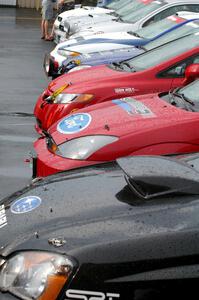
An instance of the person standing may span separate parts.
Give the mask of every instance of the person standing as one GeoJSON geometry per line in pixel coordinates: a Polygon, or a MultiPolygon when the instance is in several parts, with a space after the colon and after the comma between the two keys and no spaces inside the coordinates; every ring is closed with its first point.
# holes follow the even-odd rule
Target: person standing
{"type": "Polygon", "coordinates": [[[51,41],[53,39],[49,34],[49,23],[52,19],[53,21],[53,11],[55,0],[42,0],[42,15],[41,30],[42,34],[41,39],[43,39],[47,41],[51,41]]]}

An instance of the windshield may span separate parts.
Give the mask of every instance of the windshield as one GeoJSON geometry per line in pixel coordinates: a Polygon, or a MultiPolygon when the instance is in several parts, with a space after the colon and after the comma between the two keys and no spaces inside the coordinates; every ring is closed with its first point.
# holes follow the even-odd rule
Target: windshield
{"type": "Polygon", "coordinates": [[[124,15],[122,15],[122,21],[125,22],[135,23],[136,22],[142,18],[146,16],[150,13],[151,13],[161,7],[165,5],[165,3],[157,1],[152,2],[143,4],[135,9],[130,9],[128,10],[128,14],[124,15]]]}
{"type": "Polygon", "coordinates": [[[166,43],[176,39],[180,37],[185,36],[191,33],[198,32],[199,30],[199,22],[190,22],[176,29],[171,31],[157,39],[147,44],[145,47],[146,50],[150,50],[166,43]]]}
{"type": "Polygon", "coordinates": [[[187,98],[193,101],[194,102],[198,102],[199,104],[199,97],[198,93],[199,87],[199,80],[197,80],[193,82],[187,86],[184,87],[179,90],[178,89],[178,94],[184,95],[187,98]]]}
{"type": "Polygon", "coordinates": [[[151,24],[136,31],[136,32],[139,36],[144,38],[151,39],[155,37],[165,31],[180,23],[185,22],[185,19],[174,16],[171,16],[157,22],[151,24]]]}
{"type": "Polygon", "coordinates": [[[143,7],[147,5],[141,0],[135,0],[132,2],[131,0],[130,3],[126,3],[126,5],[122,5],[121,8],[117,9],[116,11],[118,15],[123,16],[124,16],[130,13],[135,11],[137,9],[141,7],[143,7]]]}
{"type": "Polygon", "coordinates": [[[185,37],[179,39],[171,42],[165,45],[163,45],[150,51],[148,51],[132,59],[124,61],[127,62],[131,67],[131,68],[135,69],[138,71],[147,69],[153,67],[166,61],[174,57],[194,48],[199,46],[199,34],[192,34],[192,35],[185,37]]]}
{"type": "Polygon", "coordinates": [[[114,1],[107,5],[106,7],[110,9],[116,9],[114,10],[119,9],[128,3],[132,1],[133,0],[118,0],[114,1]]]}

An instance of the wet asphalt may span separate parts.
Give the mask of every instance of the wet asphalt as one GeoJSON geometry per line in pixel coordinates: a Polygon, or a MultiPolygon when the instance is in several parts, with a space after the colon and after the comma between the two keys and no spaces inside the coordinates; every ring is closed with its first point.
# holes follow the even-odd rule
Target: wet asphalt
{"type": "Polygon", "coordinates": [[[32,170],[28,164],[24,162],[32,148],[32,142],[38,138],[38,136],[34,129],[35,120],[33,116],[33,109],[38,96],[48,84],[48,79],[46,78],[42,68],[44,54],[50,52],[54,47],[53,42],[46,42],[40,39],[40,13],[33,9],[26,9],[6,8],[0,7],[0,199],[14,192],[29,183],[31,179],[32,170]]]}

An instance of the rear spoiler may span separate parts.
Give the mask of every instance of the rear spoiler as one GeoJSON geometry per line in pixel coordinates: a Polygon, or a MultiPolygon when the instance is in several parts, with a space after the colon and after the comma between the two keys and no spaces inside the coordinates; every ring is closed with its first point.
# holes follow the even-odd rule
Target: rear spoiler
{"type": "MultiPolygon", "coordinates": [[[[191,164],[191,160],[189,160],[189,164],[185,161],[186,157],[177,159],[177,158],[166,157],[156,156],[135,156],[133,157],[128,157],[117,159],[118,164],[125,174],[125,178],[129,186],[134,193],[142,199],[149,199],[161,196],[173,194],[177,193],[190,194],[194,195],[199,194],[199,173],[191,164]]],[[[197,157],[199,162],[199,154],[197,157]]],[[[196,159],[195,156],[193,161],[196,159]]]]}

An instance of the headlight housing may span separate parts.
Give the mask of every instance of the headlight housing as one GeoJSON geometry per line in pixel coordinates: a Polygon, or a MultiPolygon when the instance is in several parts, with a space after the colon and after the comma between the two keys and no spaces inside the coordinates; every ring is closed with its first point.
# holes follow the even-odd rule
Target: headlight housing
{"type": "Polygon", "coordinates": [[[63,94],[61,93],[57,95],[53,102],[56,104],[62,104],[71,103],[72,101],[79,102],[87,102],[91,100],[92,100],[93,96],[92,94],[63,94]]]}
{"type": "Polygon", "coordinates": [[[78,160],[85,160],[95,152],[101,148],[118,140],[118,138],[114,136],[100,135],[95,135],[91,136],[86,136],[74,139],[64,143],[58,146],[58,151],[59,151],[58,155],[60,155],[63,157],[78,160]]]}
{"type": "Polygon", "coordinates": [[[1,268],[0,273],[0,290],[4,292],[9,292],[14,295],[21,299],[28,300],[38,299],[39,300],[45,300],[49,299],[53,300],[57,299],[60,292],[73,270],[74,266],[74,262],[70,259],[62,255],[48,252],[38,251],[27,251],[23,252],[20,252],[13,256],[4,263],[1,268]]]}
{"type": "Polygon", "coordinates": [[[61,48],[57,50],[57,53],[62,56],[67,57],[75,57],[80,55],[81,53],[73,51],[70,51],[66,49],[61,48]]]}

